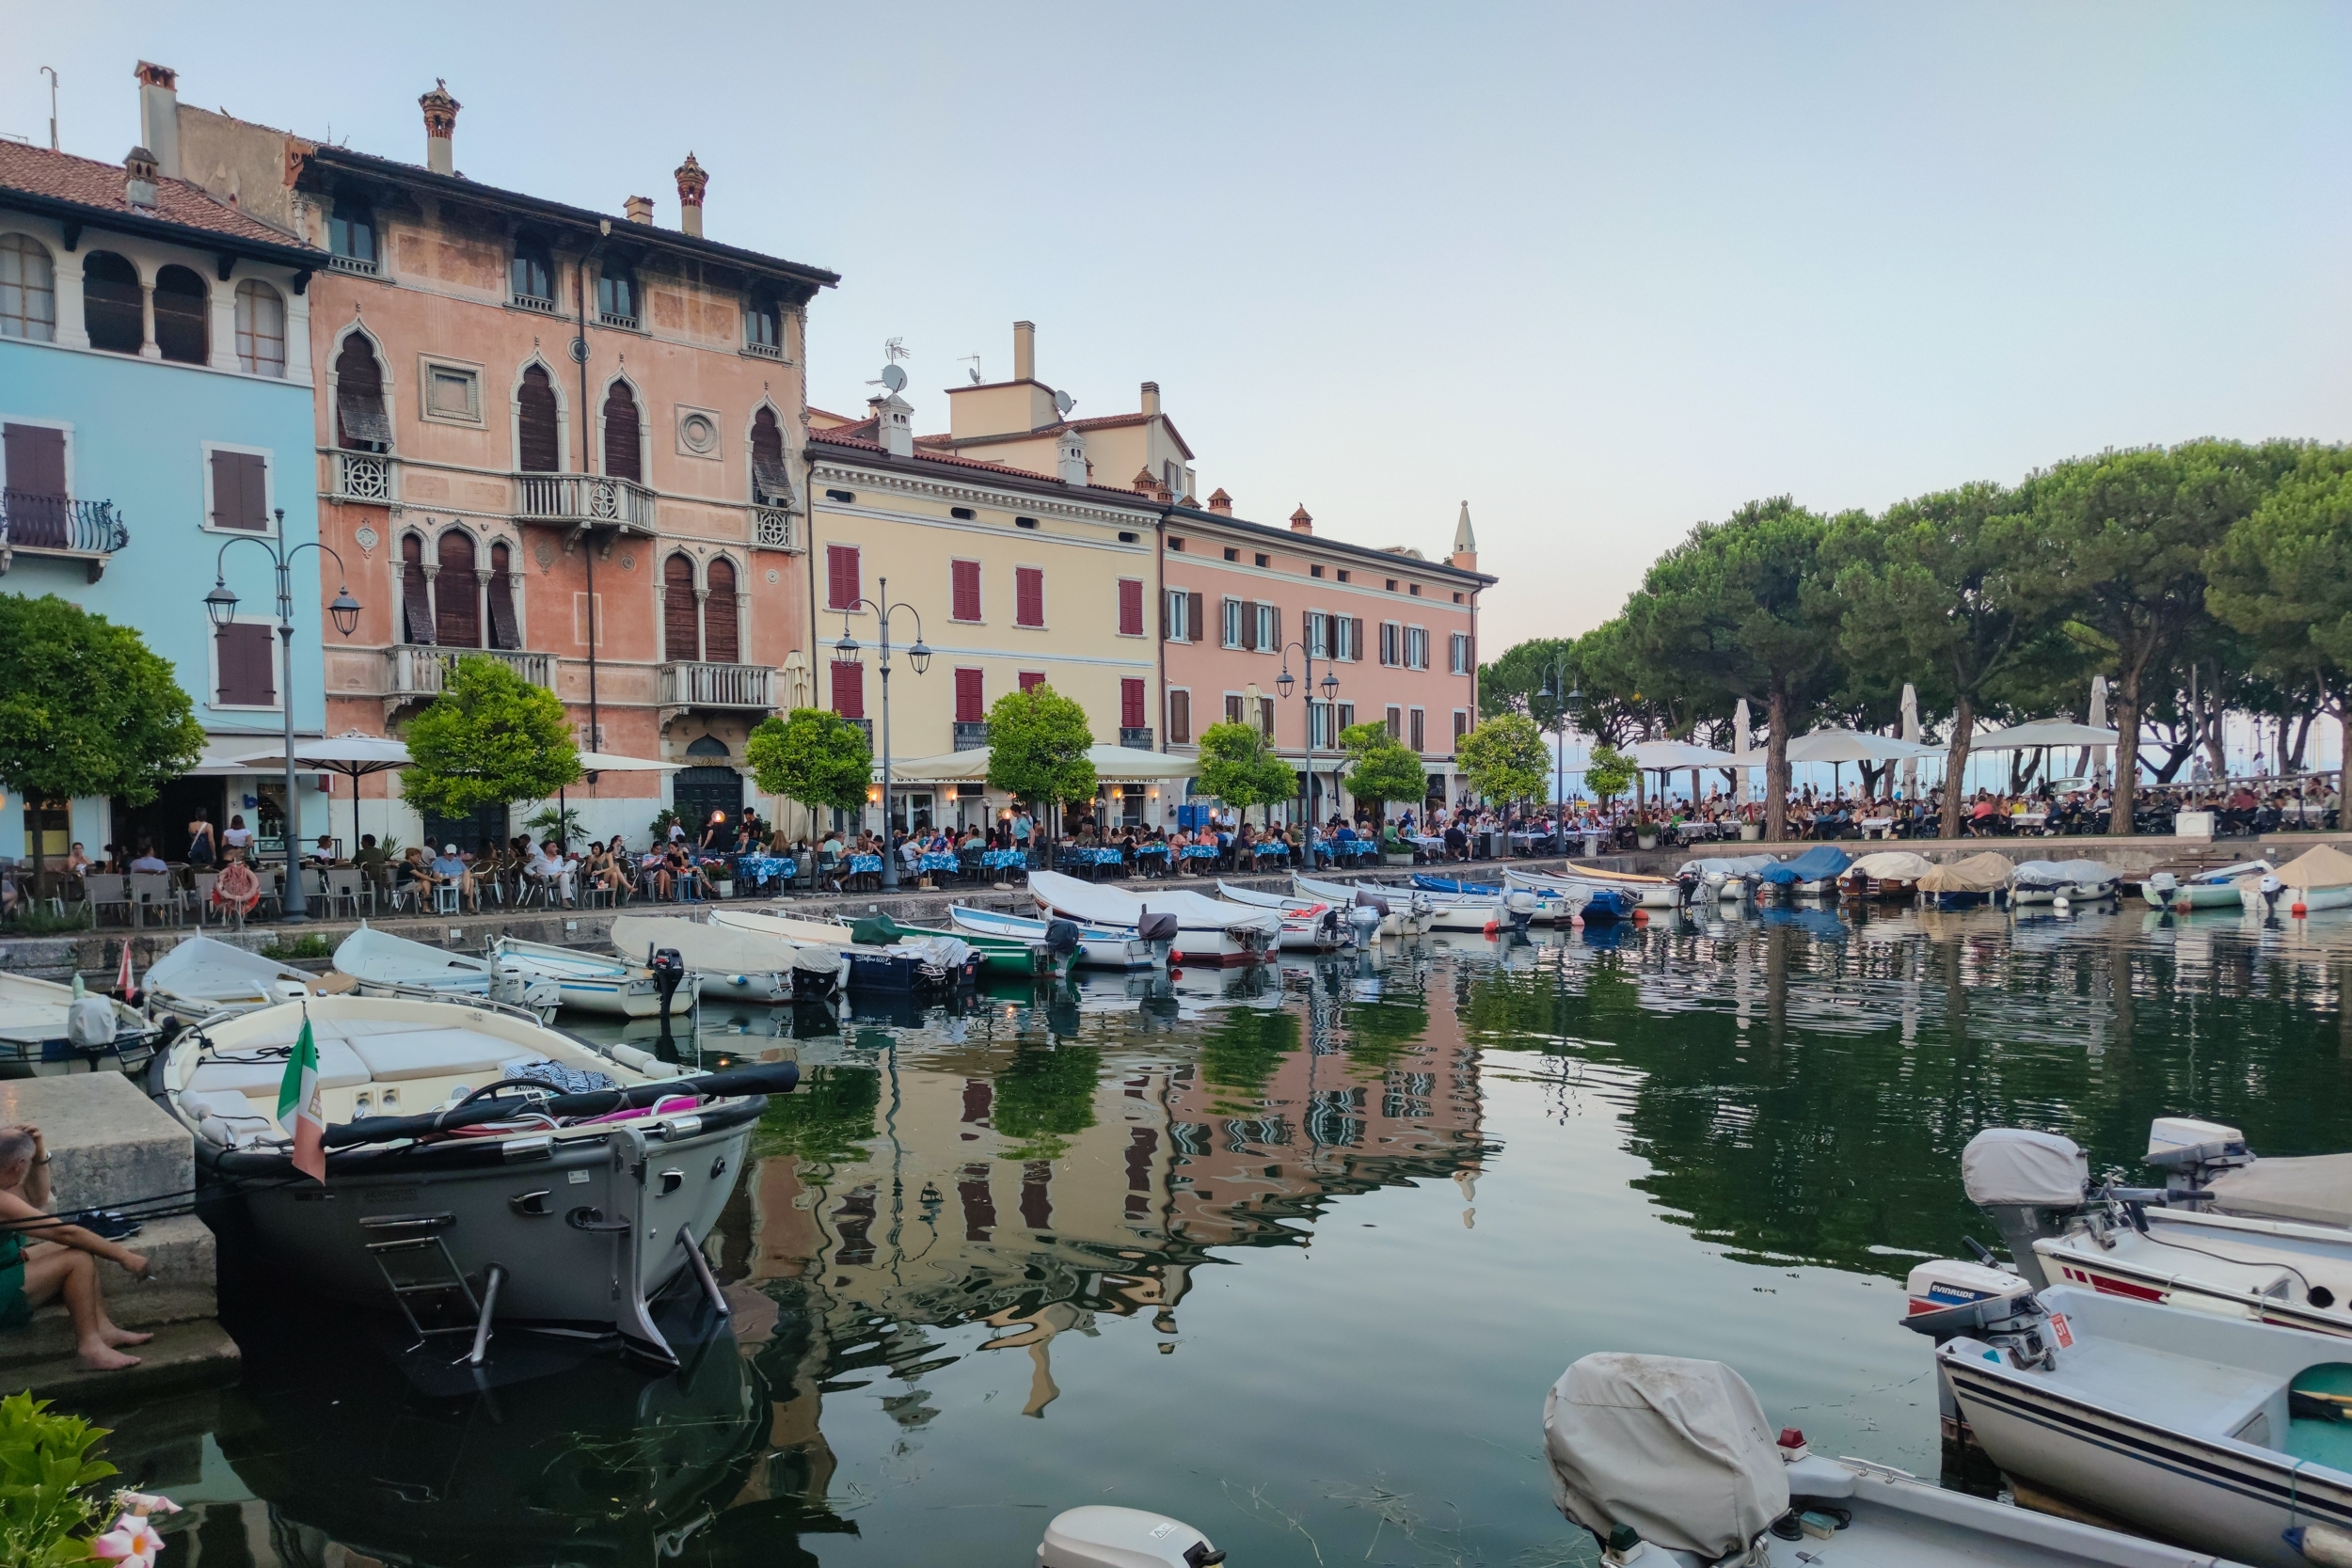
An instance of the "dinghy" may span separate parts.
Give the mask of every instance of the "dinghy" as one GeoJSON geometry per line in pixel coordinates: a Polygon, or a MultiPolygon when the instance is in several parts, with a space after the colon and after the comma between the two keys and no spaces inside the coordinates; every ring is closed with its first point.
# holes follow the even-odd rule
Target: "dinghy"
{"type": "Polygon", "coordinates": [[[898,928],[885,919],[850,925],[796,918],[764,911],[714,907],[709,914],[712,925],[765,936],[778,936],[805,947],[833,948],[844,959],[846,983],[850,989],[908,991],[970,986],[977,981],[981,961],[976,948],[955,937],[898,939],[898,928]]]}
{"type": "Polygon", "coordinates": [[[1026,885],[1041,914],[1069,919],[1081,925],[1131,929],[1145,937],[1156,936],[1163,921],[1173,925],[1171,963],[1218,965],[1262,962],[1276,950],[1282,924],[1278,912],[1247,909],[1183,890],[1154,890],[1143,894],[1089,882],[1050,871],[1032,871],[1026,885]]]}
{"type": "Polygon", "coordinates": [[[1910,899],[1917,895],[1919,879],[1933,869],[1933,863],[1913,851],[1875,851],[1855,859],[1840,879],[1841,892],[1849,898],[1874,899],[1910,899]]]}
{"type": "Polygon", "coordinates": [[[528,974],[516,965],[437,948],[377,929],[363,922],[338,947],[333,959],[336,970],[352,977],[364,996],[474,995],[526,1007],[546,1019],[561,1005],[561,989],[555,982],[528,974]]]}
{"type": "Polygon", "coordinates": [[[211,937],[197,935],[185,938],[153,963],[141,985],[148,1015],[160,1021],[173,1017],[189,1022],[224,1013],[234,1014],[323,991],[323,978],[211,937]]]}
{"type": "Polygon", "coordinates": [[[1685,903],[1706,895],[1724,901],[1744,897],[1754,889],[1765,870],[1781,863],[1766,854],[1741,857],[1702,857],[1686,862],[1677,872],[1677,881],[1683,891],[1685,903]]]}
{"type": "MultiPolygon", "coordinates": [[[[1534,895],[1518,890],[1507,895],[1491,888],[1480,893],[1447,893],[1422,887],[1366,881],[1357,885],[1385,897],[1414,897],[1428,904],[1431,930],[1491,934],[1515,927],[1523,928],[1533,918],[1538,904],[1534,895]]],[[[1295,884],[1303,880],[1294,876],[1295,884]]]]}
{"type": "MultiPolygon", "coordinates": [[[[557,985],[563,1007],[630,1018],[659,1017],[664,1008],[660,989],[650,967],[624,958],[501,937],[493,943],[492,959],[534,979],[557,985]]],[[[696,990],[691,976],[686,984],[675,989],[668,1004],[672,1016],[691,1011],[696,990]]]]}
{"type": "Polygon", "coordinates": [[[2284,912],[2295,915],[2352,907],[2352,857],[2329,845],[2318,846],[2270,875],[2240,881],[2236,886],[2246,913],[2267,915],[2284,912]]]}
{"type": "Polygon", "coordinates": [[[1053,946],[1060,942],[1074,940],[1076,967],[1125,971],[1150,970],[1164,965],[1167,959],[1168,939],[1148,939],[1130,928],[1090,925],[1065,919],[1044,919],[952,904],[947,914],[956,932],[969,940],[1018,941],[1053,946]]]}
{"type": "Polygon", "coordinates": [[[1837,897],[1838,880],[1853,863],[1851,855],[1834,844],[1820,844],[1808,848],[1792,859],[1764,867],[1758,874],[1759,887],[1778,890],[1785,897],[1837,897]]]}
{"type": "Polygon", "coordinates": [[[2268,859],[2258,859],[2183,878],[2168,870],[2151,874],[2142,884],[2142,897],[2153,908],[2186,914],[2200,909],[2242,908],[2241,880],[2257,880],[2275,872],[2276,866],[2268,859]]]}
{"type": "Polygon", "coordinates": [[[1381,914],[1376,933],[1383,937],[1410,937],[1425,934],[1434,925],[1434,907],[1424,895],[1391,889],[1327,881],[1293,873],[1293,889],[1300,899],[1333,903],[1352,908],[1372,908],[1381,914]]]}
{"type": "Polygon", "coordinates": [[[1416,873],[1411,879],[1413,888],[1444,896],[1500,902],[1507,909],[1520,908],[1513,899],[1533,900],[1530,919],[1558,925],[1571,925],[1593,896],[1581,889],[1573,893],[1555,888],[1540,888],[1507,881],[1502,884],[1479,883],[1458,879],[1416,873]]]}
{"type": "Polygon", "coordinates": [[[1505,885],[1535,891],[1581,886],[1620,894],[1632,908],[1673,909],[1680,903],[1680,887],[1675,879],[1598,870],[1571,863],[1559,871],[1538,873],[1508,868],[1504,873],[1505,885]]]}
{"type": "Polygon", "coordinates": [[[0,1079],[51,1076],[87,1071],[135,1071],[148,1065],[156,1035],[137,1011],[115,999],[86,991],[77,977],[71,986],[21,975],[0,974],[0,1079]]]}
{"type": "Polygon", "coordinates": [[[2009,887],[2015,865],[2005,856],[1988,850],[1953,862],[1934,866],[1919,879],[1918,887],[1923,897],[1939,909],[1963,908],[1989,902],[2009,887]]]}
{"type": "Polygon", "coordinates": [[[1644,895],[1634,890],[1580,879],[1548,879],[1515,870],[1506,872],[1504,885],[1508,891],[1531,893],[1542,900],[1558,900],[1564,911],[1556,916],[1557,923],[1568,924],[1574,921],[1596,923],[1630,919],[1644,904],[1644,895]]]}
{"type": "Polygon", "coordinates": [[[1078,947],[1074,927],[1064,942],[907,925],[883,914],[870,917],[895,942],[951,939],[963,942],[978,956],[980,974],[992,978],[1049,977],[1065,972],[1078,947]]]}
{"type": "Polygon", "coordinates": [[[2114,898],[2121,890],[2121,873],[2103,863],[2086,859],[2062,862],[2041,860],[2018,863],[2012,870],[2009,895],[2011,904],[2051,903],[2062,898],[2074,904],[2114,898]]]}
{"type": "Polygon", "coordinates": [[[1245,908],[1273,911],[1281,918],[1279,944],[1282,951],[1330,953],[1349,943],[1355,933],[1344,908],[1328,901],[1302,899],[1230,885],[1220,879],[1216,884],[1221,900],[1245,908]]]}
{"type": "Polygon", "coordinates": [[[705,1001],[740,1001],[768,1005],[833,997],[842,987],[846,960],[836,948],[796,943],[782,936],[673,917],[621,915],[614,918],[610,938],[616,952],[650,965],[664,949],[677,953],[705,1001]]]}
{"type": "Polygon", "coordinates": [[[665,1365],[677,1360],[649,1315],[650,1299],[686,1274],[723,1315],[727,1308],[700,1249],[735,1188],[768,1094],[789,1092],[798,1075],[791,1063],[694,1077],[626,1045],[595,1050],[505,1006],[457,999],[417,1000],[362,995],[320,997],[206,1022],[181,1034],[151,1072],[151,1092],[191,1132],[211,1224],[227,1220],[253,1241],[281,1285],[403,1314],[413,1333],[469,1339],[478,1364],[494,1328],[527,1325],[576,1336],[617,1336],[628,1348],[665,1365]],[[294,1170],[294,1140],[276,1114],[288,1060],[306,1026],[317,1050],[317,1092],[326,1125],[325,1186],[294,1170]]]}

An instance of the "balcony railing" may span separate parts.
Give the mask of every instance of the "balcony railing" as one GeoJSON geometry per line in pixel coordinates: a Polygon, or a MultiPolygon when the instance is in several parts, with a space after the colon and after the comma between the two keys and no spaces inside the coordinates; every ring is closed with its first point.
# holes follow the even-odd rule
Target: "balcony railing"
{"type": "Polygon", "coordinates": [[[371,277],[378,276],[380,270],[376,260],[341,254],[331,254],[326,259],[329,269],[371,277]]]}
{"type": "Polygon", "coordinates": [[[799,553],[803,550],[795,515],[775,508],[762,506],[754,508],[754,542],[757,547],[782,550],[790,553],[799,553]]]}
{"type": "Polygon", "coordinates": [[[1154,750],[1154,730],[1150,727],[1134,727],[1122,726],[1120,732],[1120,747],[1143,751],[1154,750]]]}
{"type": "Polygon", "coordinates": [[[557,315],[559,308],[553,299],[526,293],[517,293],[510,294],[510,304],[516,308],[548,315],[557,315]]]}
{"type": "Polygon", "coordinates": [[[567,523],[584,527],[614,527],[626,531],[652,532],[656,521],[655,497],[651,491],[632,482],[601,476],[548,473],[527,473],[516,475],[516,513],[519,520],[547,523],[567,523]]]}
{"type": "Polygon", "coordinates": [[[485,657],[505,663],[531,685],[551,689],[554,659],[550,654],[502,650],[437,647],[427,645],[401,645],[387,649],[388,667],[387,698],[392,704],[437,696],[444,689],[450,669],[460,657],[485,657]]]}
{"type": "Polygon", "coordinates": [[[873,721],[866,718],[851,718],[844,716],[843,721],[858,729],[866,740],[870,749],[873,742],[873,721]]]}
{"type": "Polygon", "coordinates": [[[390,458],[382,454],[338,451],[335,454],[334,491],[336,499],[348,501],[389,503],[393,499],[392,464],[390,458]]]}
{"type": "Polygon", "coordinates": [[[112,501],[76,500],[67,497],[7,490],[0,492],[0,575],[9,570],[14,551],[79,559],[86,562],[89,581],[97,582],[113,552],[128,546],[128,527],[115,515],[112,501]]]}
{"type": "Polygon", "coordinates": [[[771,698],[771,667],[760,665],[731,663],[675,662],[660,666],[660,703],[667,708],[722,708],[769,710],[772,705],[771,698]]]}
{"type": "Polygon", "coordinates": [[[985,748],[989,742],[989,729],[986,721],[956,721],[953,725],[953,750],[958,752],[985,748]]]}

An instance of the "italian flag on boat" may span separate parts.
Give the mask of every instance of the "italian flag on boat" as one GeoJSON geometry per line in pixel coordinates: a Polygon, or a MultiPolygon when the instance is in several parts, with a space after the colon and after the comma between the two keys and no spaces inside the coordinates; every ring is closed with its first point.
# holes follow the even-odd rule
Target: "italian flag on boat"
{"type": "Polygon", "coordinates": [[[323,1183],[326,1178],[323,1105],[318,1078],[318,1056],[310,1022],[306,1012],[303,1025],[282,1078],[277,1115],[281,1126],[291,1127],[294,1140],[293,1164],[296,1170],[323,1183]]]}

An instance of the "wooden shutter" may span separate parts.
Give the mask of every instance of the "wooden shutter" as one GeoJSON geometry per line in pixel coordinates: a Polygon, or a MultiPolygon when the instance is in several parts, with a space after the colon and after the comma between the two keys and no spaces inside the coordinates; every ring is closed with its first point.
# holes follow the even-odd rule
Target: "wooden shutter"
{"type": "Polygon", "coordinates": [[[1240,647],[1246,651],[1255,651],[1258,646],[1258,604],[1254,601],[1242,601],[1240,609],[1240,647]]]}
{"type": "Polygon", "coordinates": [[[402,543],[403,570],[402,586],[404,640],[410,644],[430,645],[435,641],[434,622],[430,605],[427,579],[422,568],[422,545],[419,535],[412,533],[404,536],[402,543]]]}
{"type": "Polygon", "coordinates": [[[381,373],[371,340],[356,330],[345,339],[335,366],[337,404],[340,443],[342,447],[368,450],[390,446],[393,435],[384,405],[381,373]]]}
{"type": "Polygon", "coordinates": [[[557,403],[550,377],[544,367],[534,364],[526,368],[517,394],[517,468],[526,472],[556,472],[561,468],[557,403]]]}
{"type": "Polygon", "coordinates": [[[1241,723],[1243,717],[1242,699],[1239,695],[1228,694],[1223,698],[1224,721],[1230,723],[1241,723]]]}
{"type": "Polygon", "coordinates": [[[271,641],[274,632],[268,625],[241,623],[216,628],[217,705],[231,706],[274,706],[276,702],[271,641]]]}
{"type": "Polygon", "coordinates": [[[608,477],[641,483],[643,477],[640,438],[641,420],[637,403],[626,383],[614,382],[604,404],[604,472],[608,477]]]}
{"type": "Polygon", "coordinates": [[[789,505],[792,494],[782,432],[772,409],[763,405],[755,415],[751,442],[755,502],[789,505]]]}
{"type": "Polygon", "coordinates": [[[1395,740],[1402,738],[1402,708],[1391,705],[1385,709],[1385,723],[1390,738],[1395,740]]]}
{"type": "Polygon", "coordinates": [[[1468,729],[1468,713],[1462,710],[1455,710],[1453,716],[1453,726],[1454,739],[1457,747],[1468,729]]]}
{"type": "Polygon", "coordinates": [[[1425,714],[1423,709],[1415,708],[1410,711],[1410,727],[1409,749],[1417,752],[1424,750],[1425,738],[1425,714]]]}
{"type": "Polygon", "coordinates": [[[827,573],[828,590],[827,608],[844,611],[853,606],[861,595],[861,573],[860,549],[855,546],[834,545],[827,546],[827,573]]]}
{"type": "Polygon", "coordinates": [[[833,663],[834,711],[845,718],[861,719],[865,717],[863,691],[864,667],[861,660],[843,660],[833,663]]]}
{"type": "Polygon", "coordinates": [[[1143,597],[1144,584],[1141,579],[1119,579],[1119,631],[1120,635],[1140,636],[1144,633],[1143,597]]]}
{"type": "Polygon", "coordinates": [[[481,646],[477,596],[480,585],[475,569],[475,552],[472,539],[461,531],[453,529],[444,532],[437,543],[438,574],[434,582],[436,640],[443,646],[472,648],[481,646]]]}
{"type": "Polygon", "coordinates": [[[981,619],[980,563],[975,561],[951,560],[951,617],[958,621],[977,622],[981,619]]]}
{"type": "Polygon", "coordinates": [[[955,686],[956,721],[964,723],[982,722],[985,719],[983,671],[976,668],[959,668],[954,671],[955,686]]]}
{"type": "Polygon", "coordinates": [[[707,593],[704,602],[704,660],[713,663],[736,663],[739,658],[738,580],[734,563],[722,558],[713,560],[706,571],[707,593]]]}
{"type": "Polygon", "coordinates": [[[1140,729],[1147,726],[1145,681],[1136,678],[1121,679],[1121,728],[1140,729]]]}
{"type": "Polygon", "coordinates": [[[1351,661],[1360,661],[1364,648],[1364,621],[1360,618],[1349,618],[1347,624],[1349,627],[1345,657],[1351,661]]]}
{"type": "Polygon", "coordinates": [[[1188,593],[1185,596],[1187,603],[1187,620],[1186,632],[1189,640],[1197,642],[1207,641],[1204,621],[1205,607],[1203,594],[1199,593],[1188,593]]]}
{"type": "Polygon", "coordinates": [[[665,560],[663,570],[663,622],[665,660],[675,662],[697,662],[700,657],[692,565],[684,555],[674,554],[665,560]]]}
{"type": "Polygon", "coordinates": [[[65,431],[52,427],[8,424],[0,428],[0,451],[5,451],[6,489],[18,495],[62,499],[68,496],[65,455],[65,431]]]}
{"type": "Polygon", "coordinates": [[[1025,693],[1041,685],[1046,683],[1047,677],[1043,673],[1030,672],[1021,672],[1018,675],[1019,689],[1025,693]]]}
{"type": "Polygon", "coordinates": [[[492,573],[487,593],[490,625],[490,645],[497,649],[518,650],[521,646],[514,596],[508,546],[499,544],[492,546],[492,573]]]}
{"type": "Polygon", "coordinates": [[[1191,742],[1191,718],[1189,708],[1189,690],[1179,689],[1168,692],[1168,741],[1172,744],[1187,744],[1191,742]]]}
{"type": "Polygon", "coordinates": [[[1025,627],[1042,627],[1045,624],[1043,605],[1042,569],[1024,567],[1016,569],[1017,602],[1016,610],[1016,625],[1025,627]]]}
{"type": "Polygon", "coordinates": [[[264,459],[257,454],[216,451],[210,455],[213,494],[213,527],[265,532],[268,528],[264,459]]]}
{"type": "Polygon", "coordinates": [[[1276,709],[1273,698],[1262,697],[1260,701],[1260,725],[1265,737],[1270,741],[1276,737],[1276,709]]]}

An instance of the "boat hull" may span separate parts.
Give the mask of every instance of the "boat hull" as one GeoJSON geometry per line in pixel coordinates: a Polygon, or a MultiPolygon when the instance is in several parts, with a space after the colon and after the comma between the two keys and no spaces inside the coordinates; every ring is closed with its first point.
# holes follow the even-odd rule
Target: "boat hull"
{"type": "Polygon", "coordinates": [[[2288,913],[2299,904],[2308,913],[2352,907],[2352,887],[2337,887],[2317,889],[2284,888],[2279,893],[2273,904],[2257,886],[2238,890],[2245,911],[2251,914],[2288,913]]]}
{"type": "MultiPolygon", "coordinates": [[[[1079,925],[1079,945],[1073,961],[1077,967],[1128,971],[1152,970],[1165,962],[1165,952],[1134,932],[1079,925]]],[[[955,935],[997,935],[1042,942],[1048,923],[1040,919],[957,906],[949,910],[955,935]]]]}
{"type": "Polygon", "coordinates": [[[2185,883],[2166,892],[2143,884],[2142,893],[2147,902],[2157,909],[2184,913],[2205,909],[2233,909],[2241,906],[2240,889],[2233,883],[2185,883]]]}

